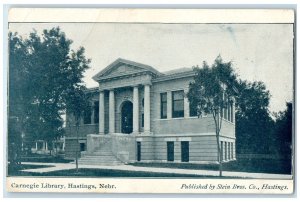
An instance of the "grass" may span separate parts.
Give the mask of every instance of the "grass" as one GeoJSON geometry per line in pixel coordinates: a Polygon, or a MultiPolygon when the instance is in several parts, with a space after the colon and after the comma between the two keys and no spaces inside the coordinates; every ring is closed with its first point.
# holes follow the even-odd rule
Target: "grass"
{"type": "Polygon", "coordinates": [[[8,171],[8,176],[20,176],[27,175],[25,174],[27,173],[20,170],[31,169],[35,169],[42,168],[53,167],[55,166],[41,165],[34,165],[28,164],[12,165],[8,164],[8,168],[7,173],[8,171]]]}
{"type": "MultiPolygon", "coordinates": [[[[223,163],[223,171],[244,172],[261,173],[284,174],[291,174],[291,161],[289,160],[280,160],[258,159],[240,159],[242,160],[233,161],[225,163],[223,163]]],[[[219,170],[219,165],[217,164],[199,164],[183,163],[185,164],[179,163],[134,163],[130,165],[137,166],[147,167],[168,168],[188,169],[197,170],[219,170]]]]}
{"type": "Polygon", "coordinates": [[[36,162],[53,163],[68,163],[74,160],[68,160],[61,158],[63,157],[58,157],[47,155],[34,155],[32,156],[25,156],[20,158],[20,161],[23,162],[36,162]]]}
{"type": "MultiPolygon", "coordinates": [[[[139,178],[141,177],[146,178],[144,177],[151,178],[201,178],[205,179],[206,178],[212,179],[213,178],[220,178],[220,177],[208,176],[200,176],[188,174],[184,174],[162,173],[145,172],[137,171],[125,171],[121,170],[99,169],[79,169],[79,172],[76,172],[76,169],[68,169],[70,170],[65,170],[55,171],[44,173],[24,172],[20,172],[19,171],[18,176],[36,176],[57,177],[115,177],[119,178],[130,177],[139,178]]],[[[231,177],[222,177],[223,178],[233,178],[231,177]]]]}
{"type": "MultiPolygon", "coordinates": [[[[156,173],[151,172],[129,171],[114,170],[104,169],[79,169],[78,174],[75,169],[55,171],[46,173],[24,172],[20,170],[31,169],[39,168],[50,167],[52,166],[38,165],[30,165],[28,164],[24,165],[22,164],[14,167],[8,166],[8,176],[59,176],[82,177],[151,177],[156,177],[185,178],[217,178],[219,177],[205,176],[199,176],[187,174],[178,174],[156,173]]],[[[291,160],[280,160],[258,159],[240,159],[240,160],[224,163],[223,164],[223,171],[244,172],[261,173],[284,174],[291,174],[291,160]]],[[[171,163],[134,163],[133,166],[165,168],[189,169],[194,170],[218,170],[219,166],[216,164],[211,164],[171,163]]],[[[29,160],[34,160],[30,162],[54,162],[58,163],[63,162],[70,162],[70,161],[49,156],[36,156],[32,157],[26,159],[29,160]]]]}

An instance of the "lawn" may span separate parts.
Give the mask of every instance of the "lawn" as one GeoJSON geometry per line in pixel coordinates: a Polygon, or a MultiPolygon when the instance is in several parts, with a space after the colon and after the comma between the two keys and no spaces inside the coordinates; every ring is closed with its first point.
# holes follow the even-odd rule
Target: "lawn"
{"type": "Polygon", "coordinates": [[[24,156],[20,158],[20,161],[23,162],[36,162],[53,163],[68,163],[74,160],[68,160],[61,158],[63,157],[58,157],[47,155],[41,155],[33,154],[35,155],[28,156],[24,156]]]}
{"type": "MultiPolygon", "coordinates": [[[[243,160],[231,161],[232,162],[223,163],[223,170],[226,171],[246,172],[259,173],[286,174],[291,174],[291,164],[290,160],[277,160],[257,159],[241,159],[243,160]]],[[[137,166],[147,167],[170,168],[187,169],[202,170],[219,170],[219,165],[217,164],[199,164],[183,163],[185,164],[179,163],[134,163],[130,165],[137,166]]]]}
{"type": "Polygon", "coordinates": [[[11,166],[13,165],[8,164],[7,170],[8,172],[8,176],[20,176],[27,175],[26,172],[22,172],[21,170],[28,169],[36,169],[41,168],[52,167],[54,166],[43,165],[39,165],[23,164],[17,165],[11,166]]]}
{"type": "MultiPolygon", "coordinates": [[[[96,178],[103,177],[113,177],[122,178],[126,177],[145,178],[145,177],[150,178],[166,178],[164,177],[171,178],[210,178],[208,179],[216,178],[220,178],[220,177],[208,176],[200,176],[188,174],[183,174],[161,173],[145,172],[137,171],[125,171],[121,170],[99,169],[79,169],[79,173],[78,171],[77,173],[75,169],[72,169],[68,170],[63,170],[44,173],[23,172],[19,171],[18,176],[35,176],[56,177],[98,177],[96,178]]],[[[233,178],[231,177],[222,177],[223,178],[233,178]]]]}

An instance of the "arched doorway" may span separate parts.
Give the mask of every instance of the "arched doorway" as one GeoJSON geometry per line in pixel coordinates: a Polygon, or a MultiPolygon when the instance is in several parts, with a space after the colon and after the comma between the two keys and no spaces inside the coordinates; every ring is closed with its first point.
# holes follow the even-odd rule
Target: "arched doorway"
{"type": "Polygon", "coordinates": [[[121,132],[127,134],[128,134],[132,133],[133,129],[133,106],[132,102],[128,101],[126,101],[122,104],[121,113],[121,132]]]}

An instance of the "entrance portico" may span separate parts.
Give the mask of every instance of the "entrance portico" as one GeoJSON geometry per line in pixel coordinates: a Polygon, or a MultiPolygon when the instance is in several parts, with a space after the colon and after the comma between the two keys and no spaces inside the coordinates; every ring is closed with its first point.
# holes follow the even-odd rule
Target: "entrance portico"
{"type": "Polygon", "coordinates": [[[121,122],[122,125],[122,117],[115,117],[120,111],[116,105],[116,96],[120,99],[126,101],[126,95],[122,99],[116,94],[124,89],[130,89],[130,96],[132,104],[132,130],[131,134],[139,134],[142,132],[145,134],[150,134],[150,95],[152,78],[162,74],[149,66],[122,59],[119,59],[110,65],[93,77],[93,79],[99,83],[99,89],[100,93],[99,98],[99,134],[101,135],[105,134],[105,126],[108,125],[108,134],[119,133],[123,133],[122,128],[116,128],[116,123],[121,122]],[[141,96],[144,100],[143,113],[144,130],[140,131],[140,114],[141,112],[139,99],[141,96]],[[104,102],[108,100],[108,114],[105,114],[107,103],[104,102]],[[109,99],[105,99],[105,93],[107,96],[107,91],[109,99]],[[104,122],[108,120],[109,124],[104,122]],[[104,118],[108,115],[108,119],[104,118]]]}
{"type": "MultiPolygon", "coordinates": [[[[145,85],[136,85],[132,87],[126,87],[130,89],[132,95],[132,99],[127,99],[129,97],[123,96],[122,100],[122,107],[117,110],[116,102],[115,98],[117,93],[119,89],[118,88],[106,90],[101,90],[99,97],[99,134],[104,136],[105,132],[105,107],[106,105],[104,97],[105,97],[105,91],[109,91],[108,96],[109,96],[108,101],[109,101],[108,106],[109,117],[108,120],[108,133],[111,134],[119,132],[126,134],[131,134],[131,133],[136,135],[142,132],[146,134],[150,134],[150,85],[149,84],[145,85]],[[144,114],[143,118],[144,126],[144,131],[140,131],[140,127],[139,114],[141,110],[140,107],[139,97],[143,97],[144,103],[144,114]],[[124,109],[124,104],[123,102],[130,102],[132,106],[132,112],[127,111],[124,109]],[[131,121],[132,127],[131,125],[131,130],[123,130],[124,121],[126,122],[131,121]],[[121,128],[116,131],[116,121],[119,121],[121,124],[121,128]],[[130,116],[130,115],[126,116],[125,117],[124,113],[132,113],[132,117],[130,121],[130,116]],[[116,120],[116,116],[116,112],[120,112],[120,116],[117,117],[120,120],[116,120]],[[139,91],[139,88],[143,88],[144,93],[142,95],[139,91]]],[[[125,107],[131,107],[127,105],[125,107]]]]}

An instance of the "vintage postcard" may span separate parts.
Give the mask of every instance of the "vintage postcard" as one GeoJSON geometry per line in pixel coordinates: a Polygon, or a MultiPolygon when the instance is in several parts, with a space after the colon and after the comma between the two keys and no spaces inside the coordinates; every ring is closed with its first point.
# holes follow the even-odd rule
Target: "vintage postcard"
{"type": "Polygon", "coordinates": [[[99,193],[185,193],[208,194],[294,194],[294,165],[295,152],[294,131],[295,33],[294,9],[123,9],[11,8],[8,12],[7,34],[8,108],[7,121],[6,188],[7,192],[66,192],[99,193]]]}

